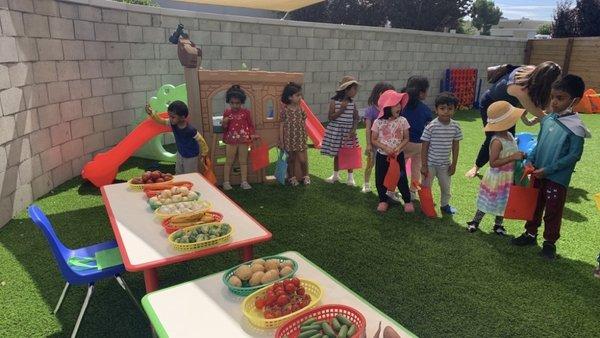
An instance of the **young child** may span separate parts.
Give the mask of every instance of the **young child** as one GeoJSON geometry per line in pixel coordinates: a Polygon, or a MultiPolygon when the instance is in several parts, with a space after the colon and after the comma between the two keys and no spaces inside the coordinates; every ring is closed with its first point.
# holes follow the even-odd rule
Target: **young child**
{"type": "MultiPolygon", "coordinates": [[[[409,101],[402,114],[407,120],[410,125],[409,136],[409,142],[404,150],[406,160],[411,159],[411,182],[421,184],[421,159],[422,143],[421,139],[425,126],[429,124],[433,119],[433,114],[430,108],[421,101],[426,99],[429,87],[429,83],[428,79],[422,76],[411,76],[408,80],[406,86],[402,91],[409,95],[409,101]]],[[[416,200],[416,187],[411,183],[411,198],[416,200]]]]}
{"type": "Polygon", "coordinates": [[[379,116],[380,111],[377,103],[381,94],[386,91],[395,89],[391,84],[384,82],[379,82],[374,87],[368,100],[369,107],[365,109],[365,114],[364,119],[366,127],[366,144],[365,155],[367,158],[364,175],[364,184],[362,190],[363,193],[371,192],[370,179],[376,155],[376,151],[371,142],[371,128],[374,122],[379,116]]]}
{"type": "Polygon", "coordinates": [[[177,149],[177,153],[175,169],[176,174],[181,174],[197,172],[203,172],[204,168],[205,158],[208,154],[209,150],[208,146],[201,134],[186,120],[189,114],[187,105],[181,101],[175,101],[168,105],[167,111],[169,118],[164,119],[154,112],[149,104],[145,107],[147,114],[155,121],[161,124],[170,125],[174,135],[177,149]],[[200,161],[198,155],[202,157],[200,161]]]}
{"type": "Polygon", "coordinates": [[[494,232],[499,235],[505,235],[506,231],[503,226],[503,217],[508,199],[509,191],[513,181],[515,161],[523,159],[525,154],[519,150],[515,138],[509,131],[518,121],[524,110],[516,108],[506,101],[497,101],[488,108],[488,119],[484,131],[494,133],[490,145],[490,168],[481,182],[477,202],[477,211],[472,221],[467,222],[467,230],[472,233],[476,231],[485,214],[495,215],[494,232]]]}
{"type": "MultiPolygon", "coordinates": [[[[382,212],[386,212],[389,207],[387,189],[384,185],[384,180],[389,168],[388,156],[391,155],[395,157],[399,164],[401,172],[405,172],[405,163],[403,151],[409,139],[409,130],[410,126],[405,118],[399,115],[405,107],[408,101],[408,95],[404,93],[399,93],[393,90],[388,90],[379,96],[378,105],[383,110],[383,115],[374,122],[372,128],[372,137],[371,142],[377,149],[375,169],[376,186],[378,191],[379,201],[377,211],[382,212]]],[[[402,195],[404,202],[404,208],[405,212],[414,212],[414,207],[412,203],[406,174],[401,174],[397,185],[402,195]]]]}
{"type": "Polygon", "coordinates": [[[240,187],[245,190],[252,188],[247,181],[247,177],[248,167],[247,163],[248,155],[248,146],[251,141],[259,137],[255,133],[255,129],[252,121],[251,112],[243,107],[246,100],[246,95],[239,85],[234,85],[226,91],[226,102],[231,106],[223,114],[222,124],[224,132],[223,137],[223,141],[226,145],[226,162],[224,168],[224,181],[222,186],[224,190],[231,190],[230,176],[232,165],[237,155],[240,166],[241,176],[241,182],[240,187]]]}
{"type": "MultiPolygon", "coordinates": [[[[357,109],[353,100],[358,91],[358,82],[351,76],[344,76],[340,82],[335,95],[330,102],[329,113],[329,122],[326,128],[321,151],[323,155],[334,156],[334,168],[333,175],[324,180],[329,183],[334,183],[339,181],[338,153],[341,147],[358,147],[358,141],[356,131],[359,118],[357,109]]],[[[353,174],[353,170],[349,169],[347,183],[350,186],[355,186],[353,174]]]]}
{"type": "Polygon", "coordinates": [[[300,106],[300,102],[302,98],[301,85],[291,82],[283,88],[281,100],[284,105],[281,112],[280,119],[281,120],[279,134],[279,148],[285,150],[289,156],[288,165],[292,167],[289,169],[290,176],[289,181],[292,186],[297,186],[301,180],[306,185],[310,184],[310,178],[308,174],[307,143],[306,145],[307,135],[305,127],[306,113],[300,106]]]}
{"type": "Polygon", "coordinates": [[[525,224],[525,232],[520,236],[512,240],[513,244],[519,246],[536,245],[538,229],[541,225],[543,216],[545,225],[543,246],[540,255],[553,260],[556,256],[556,242],[559,238],[563,211],[566,200],[567,189],[576,165],[583,154],[584,138],[591,136],[588,130],[582,122],[578,114],[572,111],[572,107],[580,101],[584,93],[585,85],[582,79],[575,75],[567,75],[553,84],[550,97],[550,113],[540,119],[541,126],[537,145],[530,154],[529,162],[536,168],[533,173],[534,181],[534,187],[539,188],[537,206],[533,220],[525,224]]]}
{"type": "Polygon", "coordinates": [[[422,163],[421,172],[424,180],[423,185],[427,187],[431,186],[434,177],[437,177],[441,191],[441,209],[442,214],[456,214],[456,209],[449,204],[451,196],[451,176],[455,174],[459,150],[459,142],[463,137],[460,126],[456,121],[452,120],[454,113],[459,101],[452,93],[445,92],[438,95],[435,101],[435,105],[436,113],[438,117],[426,126],[421,137],[422,144],[421,159],[422,163]]]}

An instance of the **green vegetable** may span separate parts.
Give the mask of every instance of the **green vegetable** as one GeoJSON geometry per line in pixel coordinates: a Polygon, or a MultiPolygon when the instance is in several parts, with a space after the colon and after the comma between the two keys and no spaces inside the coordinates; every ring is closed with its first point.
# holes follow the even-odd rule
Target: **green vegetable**
{"type": "Polygon", "coordinates": [[[305,321],[301,324],[301,326],[305,326],[310,325],[316,322],[316,318],[312,317],[314,318],[310,318],[305,321]]]}
{"type": "Polygon", "coordinates": [[[320,331],[314,330],[311,330],[303,332],[297,337],[300,338],[308,338],[313,336],[318,333],[320,333],[320,331]]]}
{"type": "Polygon", "coordinates": [[[335,337],[336,335],[334,331],[331,326],[327,323],[322,323],[322,328],[324,333],[328,335],[330,337],[335,337]]]}
{"type": "Polygon", "coordinates": [[[321,338],[321,333],[320,332],[310,337],[311,338],[321,338]]]}
{"type": "Polygon", "coordinates": [[[347,336],[350,337],[354,335],[356,333],[357,329],[356,325],[351,325],[347,333],[347,336]]]}
{"type": "Polygon", "coordinates": [[[338,320],[340,324],[350,326],[354,324],[344,316],[341,315],[337,315],[336,317],[338,320]]]}
{"type": "Polygon", "coordinates": [[[348,327],[347,325],[343,325],[339,331],[337,338],[345,338],[347,337],[348,327]]]}
{"type": "Polygon", "coordinates": [[[312,330],[319,330],[320,332],[321,326],[321,325],[314,323],[313,324],[307,325],[305,325],[301,326],[301,332],[312,330]]]}
{"type": "Polygon", "coordinates": [[[341,327],[341,326],[338,320],[336,319],[338,318],[333,318],[332,323],[333,328],[337,331],[339,331],[341,327]]]}

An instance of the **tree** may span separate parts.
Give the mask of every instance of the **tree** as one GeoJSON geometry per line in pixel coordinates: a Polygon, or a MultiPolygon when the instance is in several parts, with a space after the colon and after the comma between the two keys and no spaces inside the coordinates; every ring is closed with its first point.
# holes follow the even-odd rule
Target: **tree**
{"type": "Polygon", "coordinates": [[[552,37],[557,38],[562,38],[569,37],[578,36],[577,20],[577,16],[576,9],[571,8],[571,1],[567,0],[558,3],[554,13],[554,21],[552,25],[552,37]]]}
{"type": "Polygon", "coordinates": [[[549,23],[545,23],[547,24],[543,24],[537,28],[537,34],[544,35],[551,35],[552,29],[552,25],[549,23]]]}
{"type": "Polygon", "coordinates": [[[566,37],[600,36],[600,0],[577,0],[575,7],[572,7],[571,2],[567,0],[558,3],[554,13],[554,21],[552,25],[552,36],[557,38],[566,37]]]}
{"type": "Polygon", "coordinates": [[[473,25],[482,32],[482,35],[490,35],[490,30],[492,25],[498,24],[499,21],[502,15],[502,11],[495,4],[492,0],[475,0],[472,7],[471,12],[471,17],[473,21],[473,25]]]}
{"type": "Polygon", "coordinates": [[[584,37],[589,36],[600,36],[600,0],[578,0],[576,5],[578,29],[579,35],[584,37]]]}
{"type": "Polygon", "coordinates": [[[460,34],[474,35],[477,34],[478,30],[473,26],[472,21],[464,20],[465,19],[460,19],[459,21],[459,25],[457,29],[457,33],[460,34]]]}

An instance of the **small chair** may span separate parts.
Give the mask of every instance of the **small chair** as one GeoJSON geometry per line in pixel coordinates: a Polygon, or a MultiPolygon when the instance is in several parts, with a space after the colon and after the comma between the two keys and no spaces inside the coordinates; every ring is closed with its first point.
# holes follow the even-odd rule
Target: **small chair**
{"type": "Polygon", "coordinates": [[[50,245],[53,254],[61,272],[66,282],[65,286],[53,312],[53,315],[57,313],[60,307],[70,285],[83,285],[87,284],[88,288],[87,293],[71,336],[72,338],[76,336],[78,330],[92,294],[95,282],[102,279],[114,277],[122,288],[123,288],[140,311],[144,313],[128,286],[120,275],[125,271],[123,264],[100,270],[94,268],[90,269],[77,269],[68,264],[69,258],[74,257],[94,257],[96,252],[117,247],[116,241],[109,241],[73,250],[66,247],[62,243],[58,238],[51,223],[41,209],[35,205],[31,205],[28,209],[28,215],[37,226],[42,230],[50,245]]]}

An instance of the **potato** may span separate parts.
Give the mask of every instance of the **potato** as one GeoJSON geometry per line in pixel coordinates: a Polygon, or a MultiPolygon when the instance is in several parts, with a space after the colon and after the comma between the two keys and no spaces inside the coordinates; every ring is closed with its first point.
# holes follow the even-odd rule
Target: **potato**
{"type": "Polygon", "coordinates": [[[266,272],[261,279],[261,283],[264,284],[266,284],[271,282],[279,278],[279,277],[278,273],[274,270],[270,270],[266,272]]]}
{"type": "Polygon", "coordinates": [[[256,263],[252,263],[250,267],[252,272],[254,273],[259,271],[264,272],[265,270],[264,266],[260,264],[256,263]]]}
{"type": "Polygon", "coordinates": [[[277,270],[279,267],[279,260],[275,259],[270,259],[266,261],[265,265],[264,265],[267,270],[277,270]]]}
{"type": "Polygon", "coordinates": [[[292,268],[288,266],[285,266],[280,270],[279,275],[280,277],[284,277],[290,275],[293,271],[293,269],[292,268]]]}
{"type": "Polygon", "coordinates": [[[250,286],[256,286],[261,284],[262,277],[266,274],[262,271],[256,271],[252,276],[252,277],[249,282],[250,286]]]}
{"type": "Polygon", "coordinates": [[[237,268],[234,274],[243,281],[246,281],[250,279],[252,275],[252,272],[249,266],[244,264],[237,268]]]}
{"type": "Polygon", "coordinates": [[[293,262],[290,260],[286,260],[282,262],[281,262],[279,266],[281,267],[279,268],[282,268],[286,266],[290,266],[288,267],[293,268],[293,262]]]}
{"type": "Polygon", "coordinates": [[[251,262],[254,263],[260,264],[264,266],[266,265],[266,261],[264,259],[260,258],[259,259],[255,259],[255,260],[251,262]]]}

